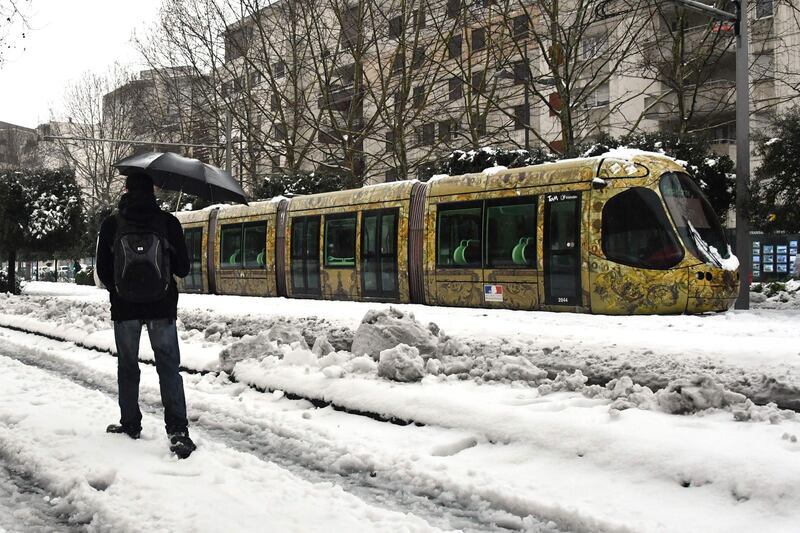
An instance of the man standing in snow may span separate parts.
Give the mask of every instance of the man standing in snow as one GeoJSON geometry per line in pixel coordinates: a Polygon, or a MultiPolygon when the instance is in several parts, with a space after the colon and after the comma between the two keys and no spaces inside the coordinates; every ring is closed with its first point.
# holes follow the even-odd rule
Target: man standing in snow
{"type": "Polygon", "coordinates": [[[152,180],[145,174],[132,174],[126,178],[126,192],[120,200],[118,210],[103,220],[100,230],[97,247],[97,275],[110,293],[111,311],[118,357],[118,384],[121,415],[120,423],[107,426],[108,433],[123,433],[134,439],[140,437],[142,416],[138,403],[140,371],[137,363],[142,324],[146,325],[159,379],[166,430],[170,443],[170,450],[180,458],[187,458],[196,447],[189,436],[183,385],[179,372],[180,356],[176,326],[178,293],[173,274],[183,278],[189,273],[190,265],[181,224],[173,215],[161,211],[156,201],[152,180]]]}

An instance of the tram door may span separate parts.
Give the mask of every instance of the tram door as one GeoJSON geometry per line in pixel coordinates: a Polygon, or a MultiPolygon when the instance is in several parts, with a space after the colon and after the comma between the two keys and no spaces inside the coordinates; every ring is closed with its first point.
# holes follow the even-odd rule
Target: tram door
{"type": "Polygon", "coordinates": [[[203,274],[202,269],[202,242],[203,228],[187,228],[184,232],[185,239],[190,265],[190,269],[189,274],[183,279],[185,291],[202,291],[203,287],[202,278],[203,274]]]}
{"type": "Polygon", "coordinates": [[[290,252],[292,287],[293,296],[320,296],[320,217],[316,216],[294,217],[291,222],[291,239],[290,252]]]}
{"type": "Polygon", "coordinates": [[[545,194],[544,251],[545,304],[576,306],[580,304],[580,192],[545,194]]]}
{"type": "Polygon", "coordinates": [[[398,209],[364,212],[362,218],[361,245],[361,272],[362,296],[386,299],[394,299],[398,297],[397,250],[397,231],[398,209]]]}

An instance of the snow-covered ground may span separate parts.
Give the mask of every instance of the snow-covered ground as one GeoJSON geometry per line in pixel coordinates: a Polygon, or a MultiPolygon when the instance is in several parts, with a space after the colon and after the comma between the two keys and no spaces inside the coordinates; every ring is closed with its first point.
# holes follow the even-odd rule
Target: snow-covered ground
{"type": "MultiPolygon", "coordinates": [[[[698,316],[623,317],[181,294],[179,313],[184,368],[188,408],[199,450],[181,463],[169,455],[161,427],[157,379],[153,366],[143,365],[144,438],[137,442],[103,433],[104,425],[116,420],[114,345],[105,291],[66,284],[31,283],[20,297],[0,296],[0,457],[8,475],[0,474],[0,530],[59,530],[58,524],[101,530],[249,531],[491,529],[605,531],[795,531],[800,514],[800,416],[781,407],[800,408],[800,349],[796,289],[792,284],[756,303],[763,307],[777,300],[781,308],[698,316]],[[8,500],[29,508],[17,526],[8,528],[8,500]]],[[[153,359],[143,338],[142,360],[153,359]]]]}

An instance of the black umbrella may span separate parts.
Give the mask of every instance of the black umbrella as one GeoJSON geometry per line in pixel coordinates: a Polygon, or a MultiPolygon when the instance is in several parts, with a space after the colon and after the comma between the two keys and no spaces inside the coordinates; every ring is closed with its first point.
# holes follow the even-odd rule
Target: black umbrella
{"type": "Polygon", "coordinates": [[[245,193],[228,172],[195,159],[186,157],[170,152],[149,152],[128,157],[119,161],[113,165],[125,176],[136,172],[142,172],[150,176],[155,185],[164,189],[178,191],[204,198],[212,202],[230,201],[247,204],[245,193]]]}

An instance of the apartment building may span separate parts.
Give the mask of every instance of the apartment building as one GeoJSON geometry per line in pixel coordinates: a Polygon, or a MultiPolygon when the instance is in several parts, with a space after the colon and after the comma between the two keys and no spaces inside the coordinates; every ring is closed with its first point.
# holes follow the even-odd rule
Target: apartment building
{"type": "Polygon", "coordinates": [[[34,129],[0,121],[0,169],[7,168],[13,168],[23,166],[29,166],[34,163],[36,154],[36,133],[34,129]]]}
{"type": "MultiPolygon", "coordinates": [[[[519,148],[539,146],[561,151],[604,134],[616,136],[635,131],[669,131],[713,136],[717,151],[735,156],[735,47],[733,26],[669,4],[623,0],[612,2],[578,0],[562,3],[559,13],[548,0],[406,0],[378,4],[364,0],[311,2],[281,0],[230,25],[225,37],[225,62],[218,75],[224,101],[237,119],[236,136],[240,171],[256,176],[283,171],[341,172],[346,186],[421,177],[430,172],[430,163],[455,149],[469,149],[484,146],[519,148]]],[[[753,129],[768,127],[770,114],[779,113],[796,102],[800,69],[797,16],[791,3],[784,0],[758,0],[751,4],[751,101],[753,129]]]]}

